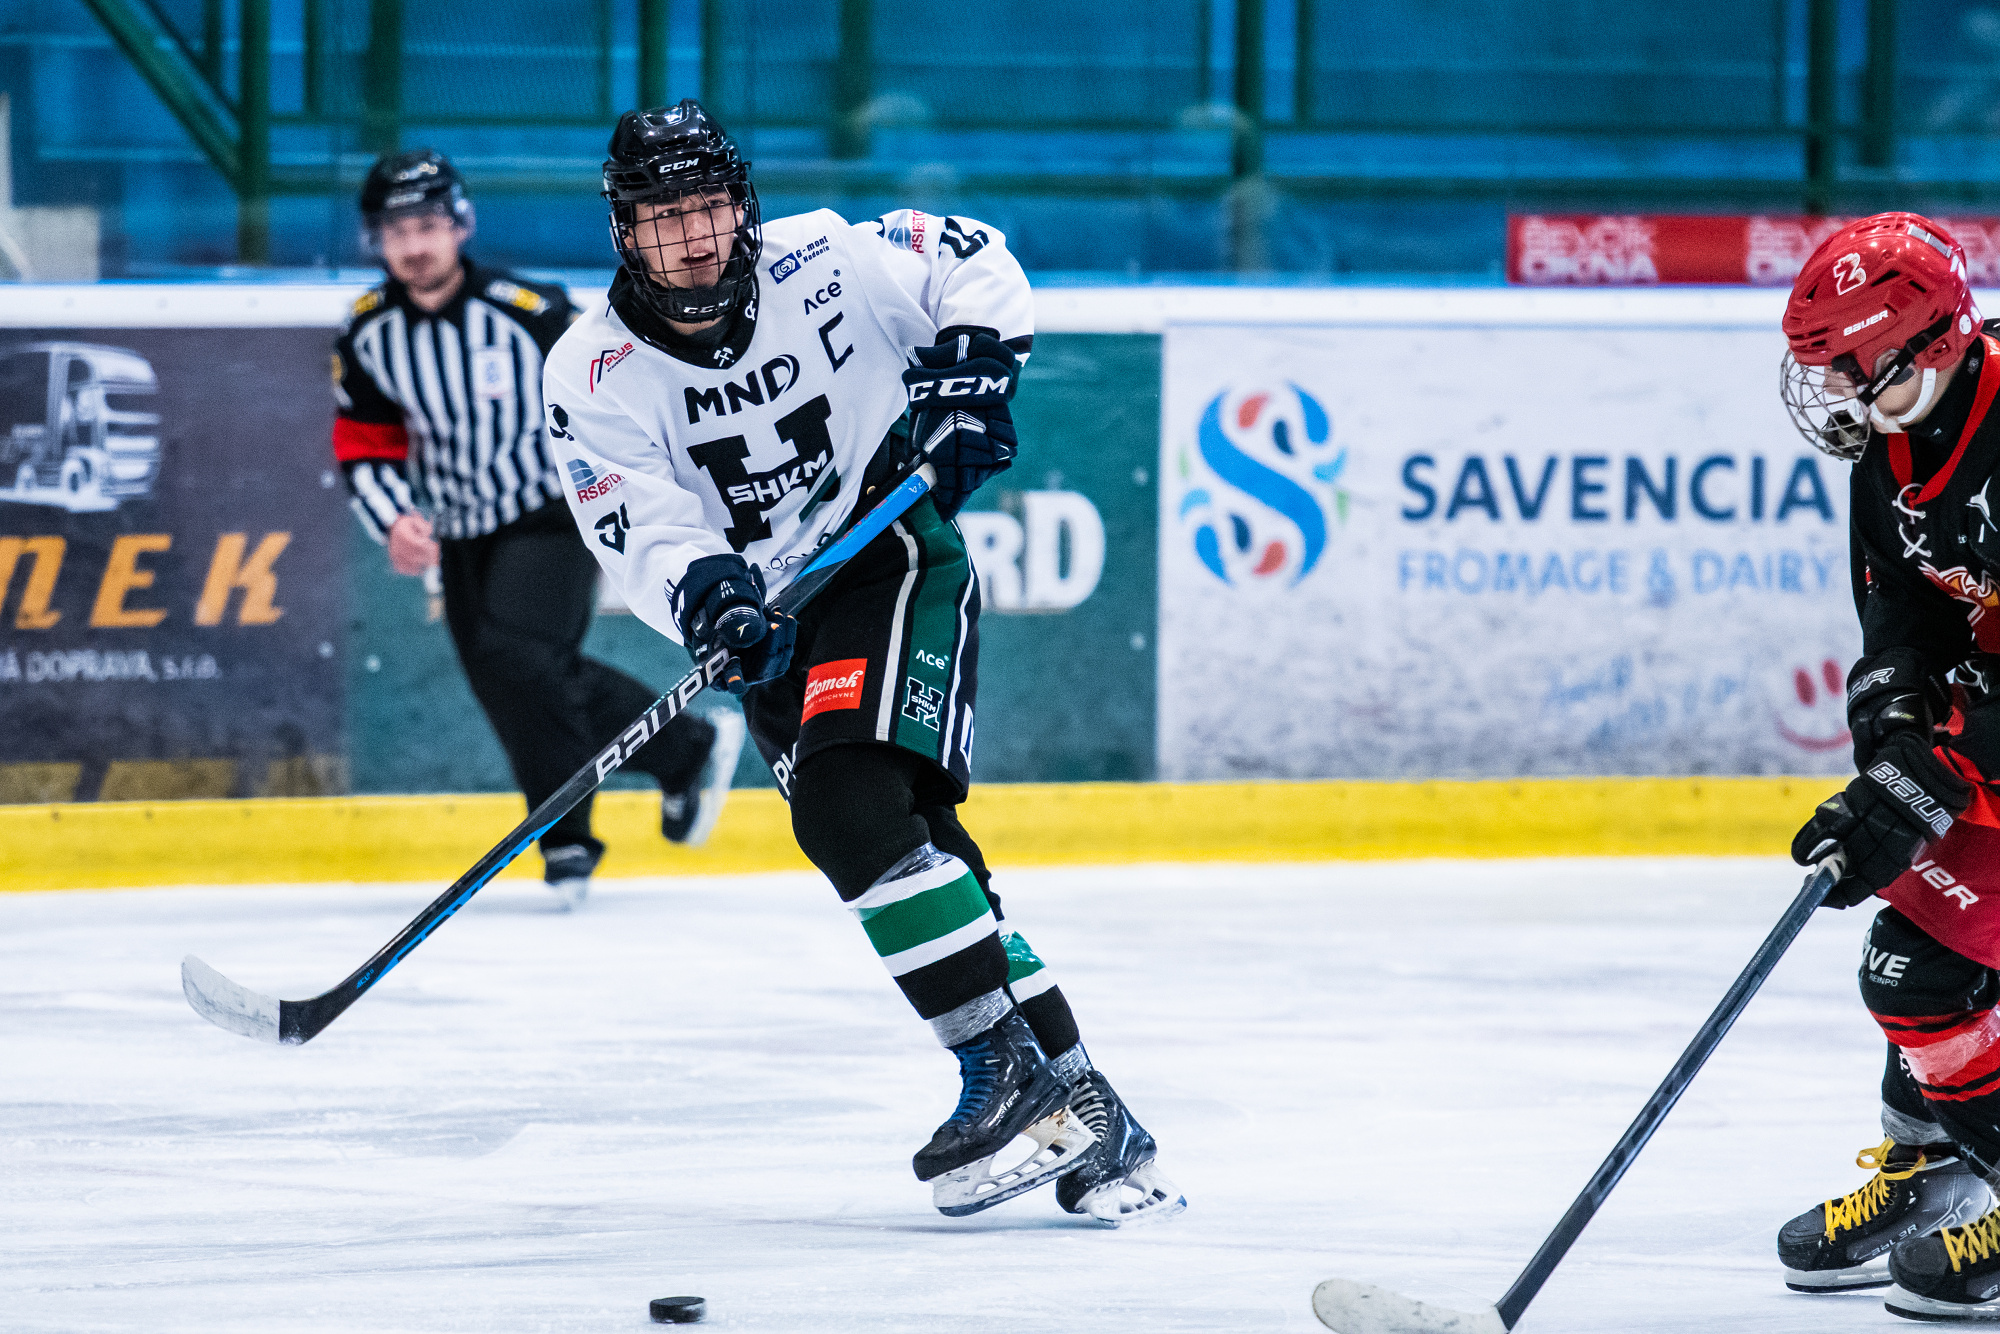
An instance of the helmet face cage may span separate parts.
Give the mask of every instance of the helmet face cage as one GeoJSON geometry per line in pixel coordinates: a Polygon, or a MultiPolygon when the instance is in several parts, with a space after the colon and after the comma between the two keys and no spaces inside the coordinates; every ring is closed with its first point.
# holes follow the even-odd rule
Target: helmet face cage
{"type": "Polygon", "coordinates": [[[679,323],[702,324],[727,316],[740,306],[753,285],[755,264],[761,253],[760,214],[754,188],[739,168],[741,179],[680,183],[640,200],[610,197],[610,233],[624,267],[633,276],[636,299],[659,316],[679,323]]]}
{"type": "Polygon", "coordinates": [[[1801,365],[1788,349],[1782,363],[1781,396],[1795,426],[1809,443],[1835,458],[1851,462],[1860,459],[1871,432],[1870,411],[1883,389],[1909,381],[1923,352],[1949,332],[1954,317],[1948,314],[1881,359],[1879,369],[1870,377],[1852,352],[1839,354],[1826,365],[1801,365]],[[1839,378],[1829,385],[1829,377],[1839,378]]]}
{"type": "Polygon", "coordinates": [[[1854,379],[1832,366],[1801,365],[1788,350],[1783,356],[1781,368],[1781,396],[1793,424],[1807,441],[1828,455],[1851,463],[1861,458],[1871,434],[1867,405],[1856,391],[1854,379]],[[1841,377],[1839,383],[1831,387],[1826,383],[1830,374],[1841,377]]]}

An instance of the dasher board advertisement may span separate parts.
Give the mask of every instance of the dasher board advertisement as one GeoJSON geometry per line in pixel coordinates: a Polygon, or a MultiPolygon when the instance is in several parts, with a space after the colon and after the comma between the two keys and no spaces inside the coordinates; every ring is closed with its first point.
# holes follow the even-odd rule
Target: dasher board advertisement
{"type": "Polygon", "coordinates": [[[327,331],[302,328],[0,328],[0,801],[313,794],[343,790],[342,624],[345,602],[346,504],[325,450],[332,405],[326,389],[327,331]]]}
{"type": "Polygon", "coordinates": [[[1852,771],[1842,683],[1860,648],[1849,572],[1847,466],[1812,450],[1790,425],[1777,394],[1783,341],[1771,320],[1542,322],[1524,302],[1519,320],[1470,326],[1402,321],[1331,326],[1173,325],[1165,334],[1162,462],[1158,770],[1167,779],[1500,777],[1536,775],[1835,774],[1852,771]]]}

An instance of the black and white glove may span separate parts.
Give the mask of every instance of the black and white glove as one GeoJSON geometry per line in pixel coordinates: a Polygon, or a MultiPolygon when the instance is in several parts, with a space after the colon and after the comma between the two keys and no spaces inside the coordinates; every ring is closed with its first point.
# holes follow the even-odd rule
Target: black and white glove
{"type": "Polygon", "coordinates": [[[1016,354],[990,329],[955,325],[939,332],[939,344],[914,350],[919,364],[904,371],[911,413],[911,445],[933,465],[937,479],[930,492],[939,514],[952,519],[979,486],[1012,464],[1018,443],[1008,404],[1018,379],[1016,354]]]}
{"type": "Polygon", "coordinates": [[[788,667],[796,637],[796,619],[765,603],[763,574],[737,554],[702,557],[691,563],[672,595],[671,606],[688,652],[698,665],[720,648],[731,654],[717,683],[733,695],[742,696],[749,687],[780,677],[788,667]]]}
{"type": "Polygon", "coordinates": [[[1869,767],[1840,793],[1823,802],[1793,840],[1791,853],[1798,865],[1812,865],[1835,844],[1847,854],[1846,872],[1826,900],[1827,907],[1844,908],[1857,904],[1889,885],[1910,866],[1923,846],[1942,837],[1969,802],[1970,786],[1937,757],[1926,733],[1907,727],[1894,729],[1875,749],[1869,767]]]}
{"type": "Polygon", "coordinates": [[[1929,673],[1920,654],[1909,648],[1892,648],[1862,657],[1848,674],[1847,721],[1853,738],[1856,769],[1866,773],[1878,749],[1894,734],[1911,729],[1928,742],[1934,720],[1949,713],[1950,698],[1929,673]]]}

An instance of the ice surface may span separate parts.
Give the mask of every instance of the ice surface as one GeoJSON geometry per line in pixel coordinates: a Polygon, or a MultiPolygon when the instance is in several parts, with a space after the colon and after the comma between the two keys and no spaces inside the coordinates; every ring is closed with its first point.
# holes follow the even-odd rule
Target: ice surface
{"type": "MultiPolygon", "coordinates": [[[[1003,874],[1010,916],[1057,971],[1098,1062],[1157,1136],[1190,1211],[1160,1227],[1119,1233],[1061,1214],[1046,1189],[964,1221],[936,1215],[908,1159],[956,1101],[955,1067],[906,1008],[831,891],[811,875],[606,883],[572,916],[536,884],[492,886],[327,1031],[299,1049],[258,1044],[205,1023],[181,998],[178,961],[193,951],[248,988],[294,998],[324,990],[375,949],[437,891],[428,884],[0,895],[0,1329],[13,1332],[641,1331],[652,1296],[702,1294],[714,1329],[817,1331],[1314,1331],[1313,1286],[1336,1275],[1475,1311],[1503,1292],[1796,890],[1802,875],[1781,861],[1611,861],[1093,869],[1003,874]]],[[[1853,991],[1865,911],[1820,914],[1522,1322],[1522,1332],[1903,1329],[1872,1294],[1808,1298],[1783,1289],[1772,1242],[1782,1220],[1864,1180],[1853,1151],[1874,1141],[1882,1043],[1853,991]]]]}

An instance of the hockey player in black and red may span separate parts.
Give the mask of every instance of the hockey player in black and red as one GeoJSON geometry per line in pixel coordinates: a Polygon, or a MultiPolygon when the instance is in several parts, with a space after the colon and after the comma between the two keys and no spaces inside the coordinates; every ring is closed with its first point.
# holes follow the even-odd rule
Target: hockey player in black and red
{"type": "Polygon", "coordinates": [[[584,315],[549,355],[545,384],[550,436],[572,471],[602,480],[569,500],[605,574],[637,615],[703,660],[727,646],[723,684],[742,697],[752,736],[790,803],[794,836],[851,911],[903,994],[960,1064],[959,1104],[912,1161],[942,1213],[965,1216],[1052,1181],[1061,1207],[1113,1225],[1170,1218],[1185,1202],[1155,1166],[1156,1146],[1087,1057],[1068,1003],[1026,941],[1003,920],[980,850],[957,816],[970,780],[977,674],[979,586],[953,517],[973,491],[1011,462],[1015,438],[1008,403],[1032,341],[1032,293],[999,231],[970,219],[903,210],[855,226],[826,210],[766,221],[736,144],[693,101],[623,116],[613,134],[603,180],[621,266],[606,302],[584,315]],[[936,470],[932,491],[852,558],[795,618],[772,599],[919,460],[936,470]],[[1021,1133],[1039,1146],[1024,1163],[995,1167],[996,1154],[1021,1133]]]}
{"type": "Polygon", "coordinates": [[[1848,865],[1828,904],[1846,908],[1877,894],[1887,901],[1867,935],[1859,976],[1863,998],[1890,1042],[1882,1090],[1883,1142],[1857,1160],[1877,1173],[1862,1188],[1804,1213],[1781,1229],[1778,1247],[1790,1287],[1807,1292],[1889,1285],[1888,1310],[1917,1320],[1956,1322],[2000,1321],[2000,1032],[2000,534],[1991,508],[2000,461],[2000,321],[1982,327],[1959,246],[1939,224],[1916,214],[1895,213],[1866,218],[1835,233],[1806,262],[1787,305],[1784,398],[1795,422],[1813,445],[1853,463],[1850,541],[1864,652],[1848,677],[1848,717],[1859,775],[1813,815],[1794,840],[1794,858],[1807,865],[1839,847],[1848,865]]]}

